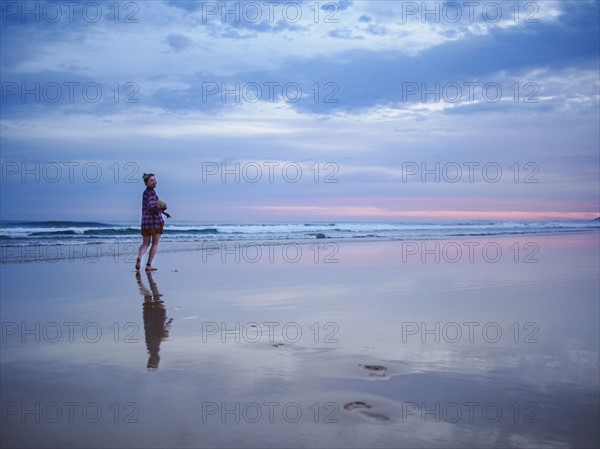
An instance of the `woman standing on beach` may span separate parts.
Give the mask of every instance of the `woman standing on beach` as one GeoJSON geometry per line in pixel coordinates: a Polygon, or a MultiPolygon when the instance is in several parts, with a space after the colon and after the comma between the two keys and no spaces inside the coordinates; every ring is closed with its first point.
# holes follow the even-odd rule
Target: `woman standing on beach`
{"type": "Polygon", "coordinates": [[[151,264],[157,252],[160,238],[163,231],[164,222],[162,217],[162,213],[169,218],[172,218],[169,214],[165,212],[167,208],[166,204],[159,199],[154,189],[157,184],[155,175],[151,173],[148,174],[144,173],[143,178],[146,188],[142,195],[142,206],[141,233],[143,237],[143,242],[139,249],[139,252],[135,267],[137,272],[140,270],[141,260],[151,243],[150,251],[145,269],[147,272],[157,270],[151,264]]]}

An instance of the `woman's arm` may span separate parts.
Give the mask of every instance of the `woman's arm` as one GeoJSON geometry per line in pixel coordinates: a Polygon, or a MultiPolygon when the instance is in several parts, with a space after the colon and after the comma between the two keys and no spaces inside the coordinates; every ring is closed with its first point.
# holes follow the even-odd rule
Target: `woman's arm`
{"type": "Polygon", "coordinates": [[[158,204],[159,199],[157,195],[154,190],[150,190],[148,194],[147,200],[147,204],[148,210],[151,214],[155,215],[159,215],[161,212],[161,210],[158,204]]]}

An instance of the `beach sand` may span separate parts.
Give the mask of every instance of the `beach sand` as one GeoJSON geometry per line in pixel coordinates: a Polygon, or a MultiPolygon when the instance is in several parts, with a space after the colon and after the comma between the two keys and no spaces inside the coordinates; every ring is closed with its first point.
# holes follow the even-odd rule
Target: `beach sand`
{"type": "Polygon", "coordinates": [[[589,234],[454,238],[436,241],[350,243],[233,248],[210,251],[158,252],[156,273],[135,275],[132,262],[124,257],[104,257],[93,262],[84,260],[0,264],[2,333],[0,385],[2,410],[1,447],[100,447],[104,448],[239,447],[593,447],[599,444],[599,235],[589,234]]]}

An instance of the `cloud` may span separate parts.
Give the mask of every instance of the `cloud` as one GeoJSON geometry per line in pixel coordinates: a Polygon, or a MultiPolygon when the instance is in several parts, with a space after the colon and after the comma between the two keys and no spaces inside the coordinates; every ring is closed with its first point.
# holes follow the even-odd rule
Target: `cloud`
{"type": "MultiPolygon", "coordinates": [[[[187,12],[195,12],[201,10],[206,2],[202,1],[192,0],[169,0],[164,3],[169,6],[181,9],[187,12]]],[[[212,3],[211,1],[207,3],[212,3]]]]}
{"type": "Polygon", "coordinates": [[[179,52],[191,46],[193,42],[188,37],[180,34],[171,34],[167,36],[166,41],[168,44],[174,51],[179,52]]]}

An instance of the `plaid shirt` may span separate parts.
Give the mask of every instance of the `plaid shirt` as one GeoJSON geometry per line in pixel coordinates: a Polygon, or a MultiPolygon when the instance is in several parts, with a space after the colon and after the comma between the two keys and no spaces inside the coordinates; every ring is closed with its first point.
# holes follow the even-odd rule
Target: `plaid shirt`
{"type": "Polygon", "coordinates": [[[164,225],[164,221],[160,210],[158,204],[159,199],[154,189],[148,187],[143,193],[142,202],[142,209],[141,230],[152,230],[157,229],[164,225]]]}

